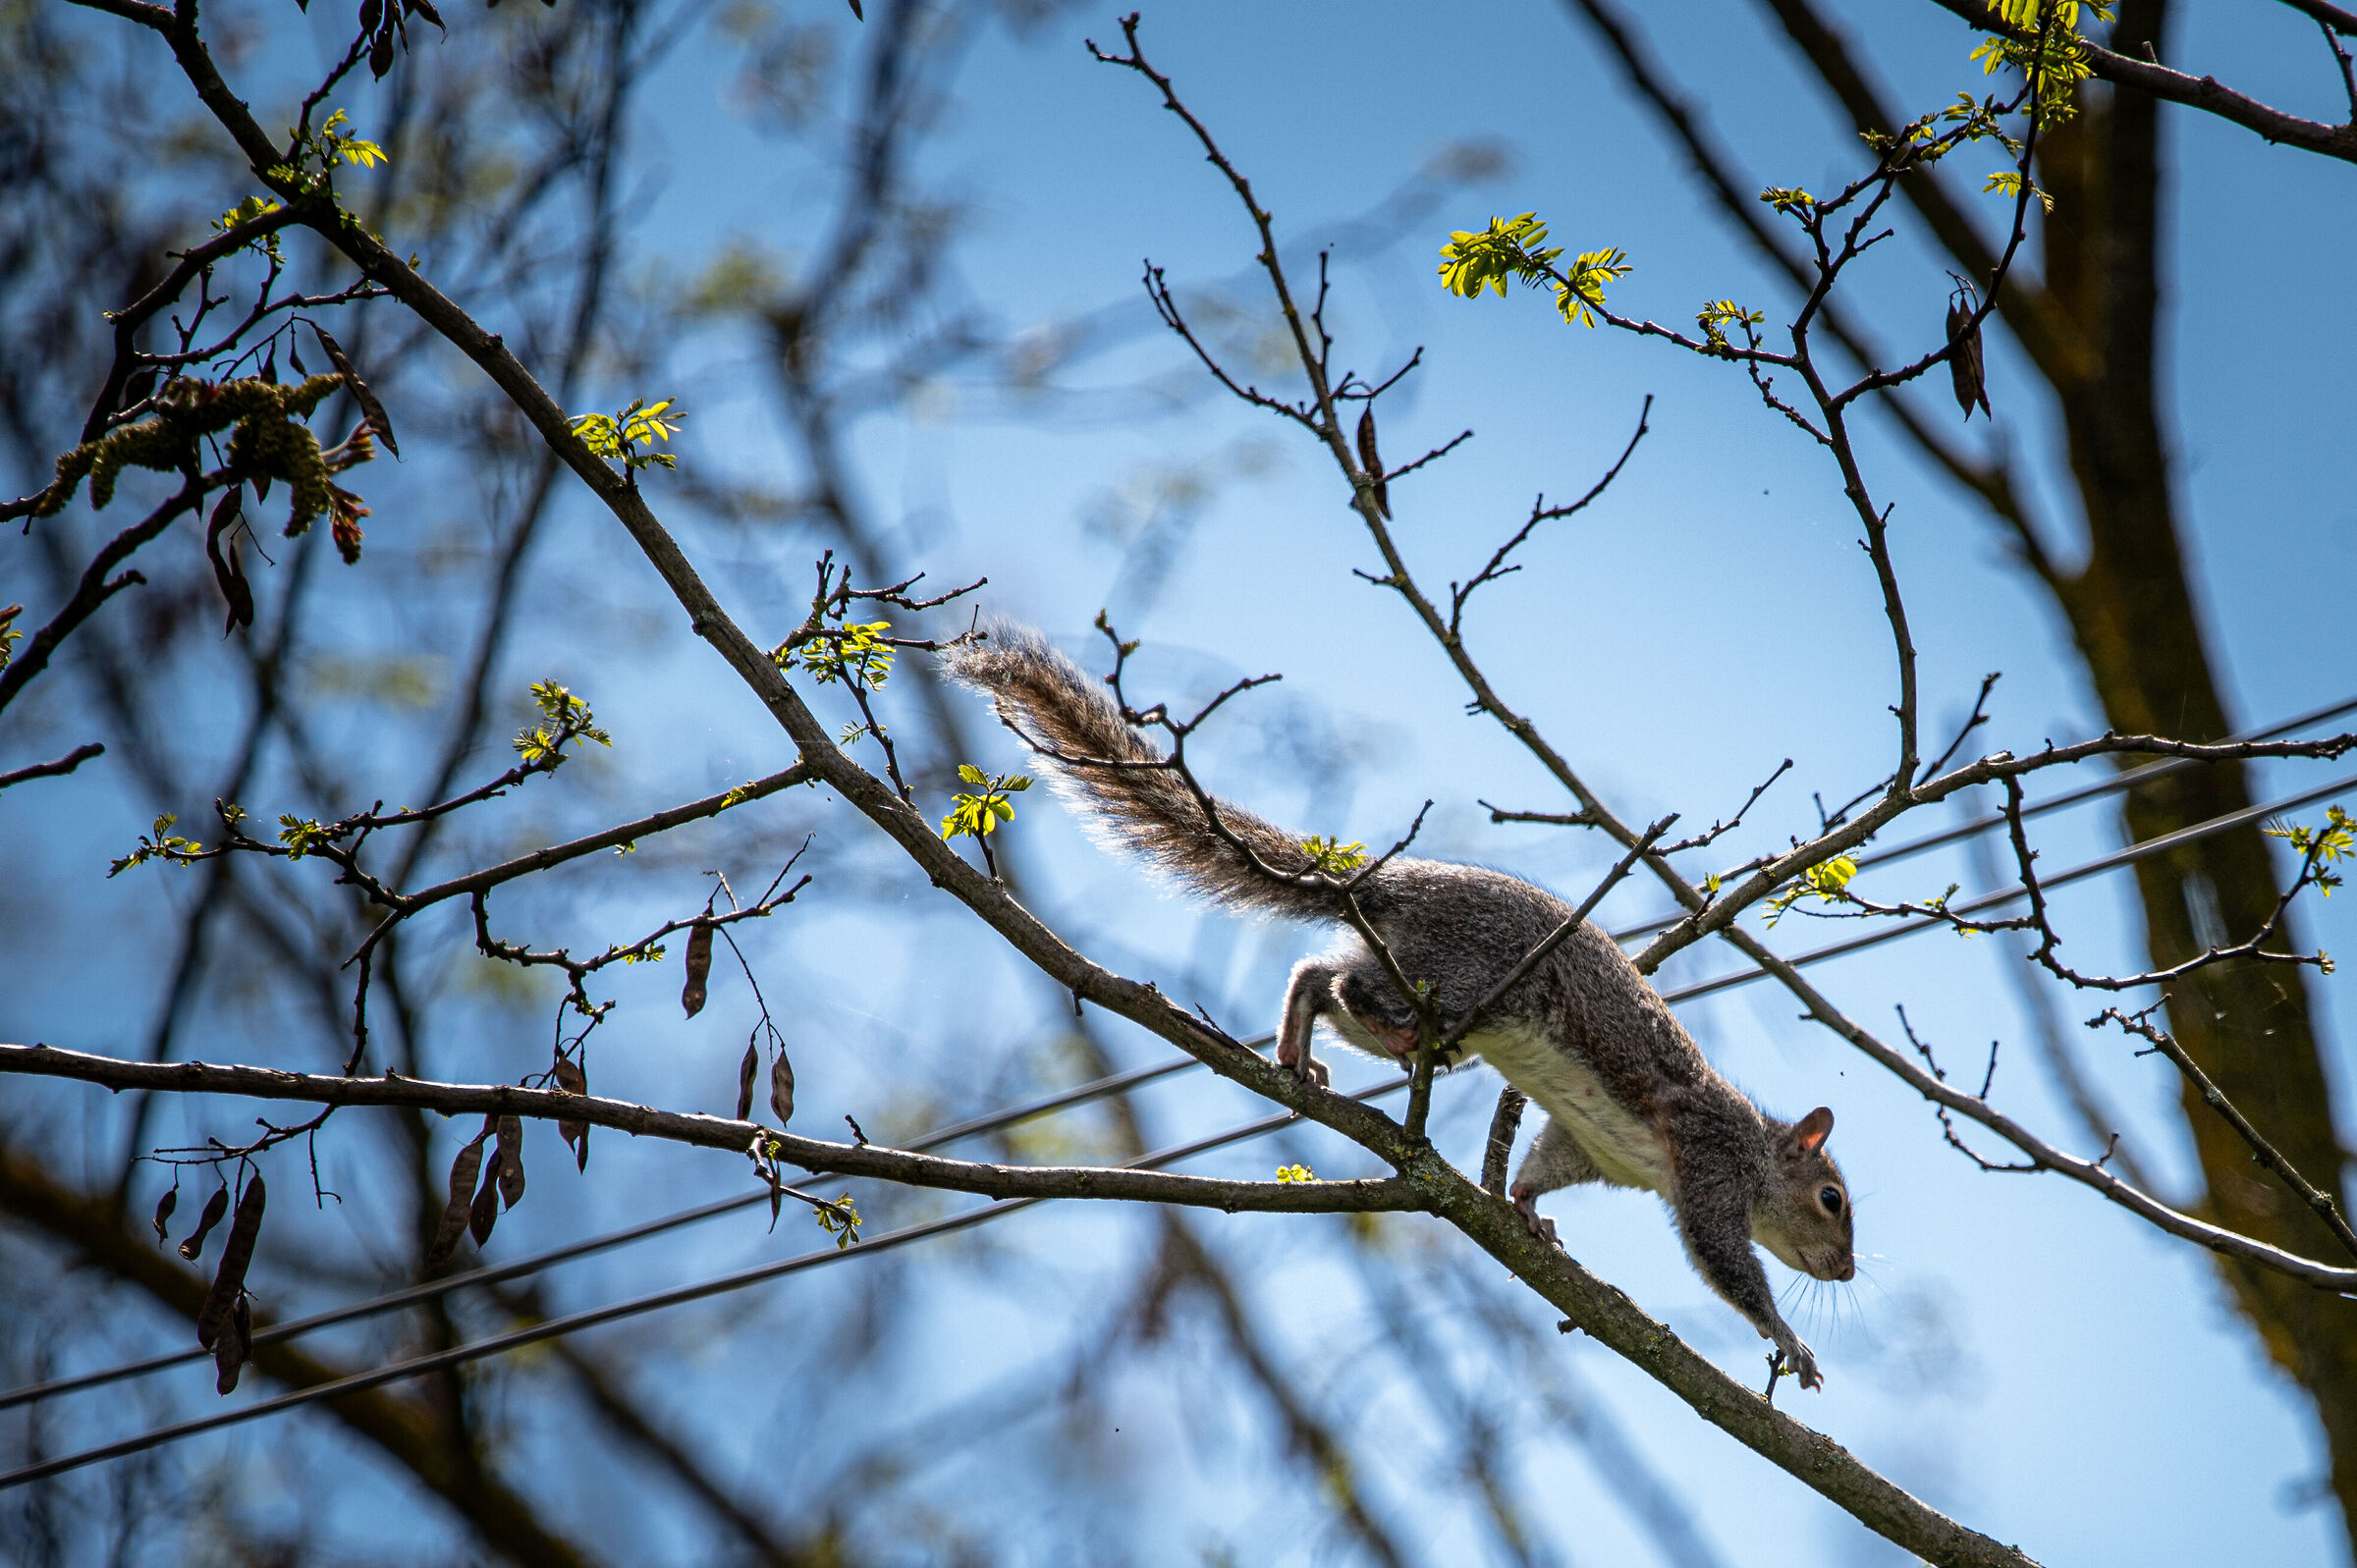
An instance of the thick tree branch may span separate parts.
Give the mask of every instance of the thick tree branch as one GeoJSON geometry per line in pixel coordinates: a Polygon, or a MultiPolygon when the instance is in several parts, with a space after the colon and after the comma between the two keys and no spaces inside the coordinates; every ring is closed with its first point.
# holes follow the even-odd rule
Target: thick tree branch
{"type": "MultiPolygon", "coordinates": [[[[2343,161],[2357,163],[2357,124],[2331,126],[2287,114],[2227,86],[2209,76],[2195,77],[2155,63],[2120,54],[2090,41],[2082,44],[2091,71],[2097,78],[2137,90],[2155,98],[2198,109],[2252,131],[2271,142],[2285,144],[2343,161]]],[[[2025,39],[2029,34],[2006,24],[1994,7],[1972,0],[1931,0],[1981,31],[2025,39]]]]}
{"type": "Polygon", "coordinates": [[[1412,1210],[1423,1206],[1415,1191],[1400,1178],[1294,1183],[1236,1181],[1168,1172],[1118,1168],[998,1165],[951,1160],[865,1144],[838,1144],[768,1129],[755,1122],[655,1108],[627,1102],[512,1086],[451,1084],[402,1076],[347,1077],[200,1062],[142,1063],[34,1045],[0,1044],[0,1072],[74,1079],[115,1089],[229,1095],[333,1106],[411,1107],[450,1115],[481,1114],[576,1121],[698,1147],[743,1153],[760,1138],[771,1159],[807,1169],[1002,1198],[1093,1198],[1169,1203],[1237,1212],[1341,1213],[1412,1210]]]}

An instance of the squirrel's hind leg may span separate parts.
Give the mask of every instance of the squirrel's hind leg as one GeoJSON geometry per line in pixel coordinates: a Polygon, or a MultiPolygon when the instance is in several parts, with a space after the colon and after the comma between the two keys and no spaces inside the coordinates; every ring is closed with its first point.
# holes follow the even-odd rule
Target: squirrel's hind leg
{"type": "Polygon", "coordinates": [[[1317,1019],[1333,1005],[1332,986],[1340,971],[1335,965],[1320,959],[1306,959],[1294,967],[1286,996],[1277,1041],[1277,1061],[1293,1072],[1298,1080],[1325,1087],[1329,1080],[1328,1068],[1312,1054],[1312,1033],[1317,1019]]]}
{"type": "Polygon", "coordinates": [[[1601,1173],[1585,1150],[1552,1116],[1525,1156],[1507,1192],[1532,1233],[1552,1244],[1561,1245],[1554,1221],[1536,1213],[1536,1197],[1564,1187],[1601,1180],[1601,1173]]]}

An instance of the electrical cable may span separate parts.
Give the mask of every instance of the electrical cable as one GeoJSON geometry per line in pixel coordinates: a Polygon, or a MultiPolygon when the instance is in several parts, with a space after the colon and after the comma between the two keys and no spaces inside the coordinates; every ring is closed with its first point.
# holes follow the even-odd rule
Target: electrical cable
{"type": "MultiPolygon", "coordinates": [[[[1039,1197],[997,1201],[975,1210],[889,1232],[847,1248],[826,1248],[706,1280],[551,1319],[473,1342],[384,1366],[229,1410],[155,1429],[139,1435],[28,1465],[0,1476],[0,1490],[250,1420],[356,1393],[625,1319],[698,1301],[841,1260],[891,1250],[904,1244],[964,1229],[1048,1201],[1039,1197]]],[[[1155,1169],[1195,1155],[1263,1135],[1299,1120],[1292,1112],[1282,1112],[1128,1162],[1123,1168],[1155,1169]]],[[[1350,1098],[1363,1102],[1378,1100],[1407,1087],[1402,1078],[1355,1092],[1350,1098]]]]}
{"type": "MultiPolygon", "coordinates": [[[[2357,790],[2357,775],[2328,784],[2210,819],[2105,855],[2040,881],[2041,890],[2056,889],[2340,792],[2357,790]]],[[[1924,917],[1894,923],[1863,936],[1804,952],[1785,960],[1796,967],[1825,961],[1903,937],[1951,928],[1936,918],[1924,917]]],[[[1664,1002],[1675,1003],[1772,977],[1770,971],[1755,967],[1723,975],[1663,994],[1664,1002]]],[[[1964,916],[2027,897],[2026,888],[1997,891],[1952,906],[1952,913],[1964,916]]]]}
{"type": "MultiPolygon", "coordinates": [[[[755,1190],[514,1261],[444,1276],[307,1317],[255,1328],[252,1338],[257,1347],[356,1319],[396,1310],[471,1286],[495,1284],[665,1231],[766,1202],[768,1192],[755,1190]]],[[[912,1152],[927,1152],[974,1135],[1006,1128],[1034,1117],[1130,1090],[1197,1064],[1190,1058],[1181,1058],[1104,1077],[1056,1094],[944,1127],[902,1146],[912,1152]]],[[[0,1409],[75,1392],[194,1361],[211,1359],[211,1352],[195,1346],[135,1362],[0,1392],[0,1409]]]]}
{"type": "MultiPolygon", "coordinates": [[[[2154,761],[2023,806],[2025,821],[2112,793],[2122,792],[2169,774],[2204,765],[2204,759],[2176,757],[2154,761]]],[[[1990,813],[1899,844],[1855,858],[1861,871],[1959,841],[2006,824],[2003,813],[1990,813]]],[[[2357,710],[2357,695],[2283,721],[2229,735],[2219,744],[2236,744],[2271,739],[2357,710]]],[[[1684,918],[1684,911],[1677,911],[1612,933],[1616,942],[1626,942],[1663,931],[1684,918]]]]}
{"type": "MultiPolygon", "coordinates": [[[[392,1310],[472,1285],[494,1283],[764,1201],[767,1194],[756,1192],[715,1203],[504,1265],[483,1268],[256,1331],[255,1343],[266,1343],[354,1319],[392,1310]]],[[[2105,855],[2043,880],[2045,889],[2061,887],[2357,786],[2357,776],[2207,821],[2105,855]]],[[[918,1153],[1095,1099],[1119,1094],[1200,1064],[1189,1057],[1110,1076],[1007,1109],[956,1123],[905,1145],[918,1153]]],[[[14,1390],[0,1396],[0,1410],[207,1357],[203,1350],[191,1350],[14,1390]]],[[[828,1251],[728,1276],[720,1282],[640,1299],[639,1312],[698,1299],[736,1280],[748,1284],[805,1268],[836,1254],[828,1251]]],[[[1812,965],[1894,940],[1945,927],[1942,921],[1923,919],[1890,926],[1863,936],[1799,954],[1788,960],[1796,967],[1812,965]]],[[[945,1232],[1044,1200],[1008,1200],[952,1219],[893,1232],[864,1245],[861,1250],[945,1232]]],[[[1154,1162],[1170,1162],[1251,1137],[1297,1119],[1283,1113],[1147,1158],[1154,1162]]],[[[2044,802],[2031,810],[2052,809],[2128,787],[2163,771],[2190,764],[2184,759],[2170,759],[2044,802]]],[[[1675,1003],[1771,977],[1768,971],[1754,967],[1664,993],[1664,1001],[1675,1003]]],[[[1954,906],[1954,912],[1964,916],[2027,896],[2024,889],[1999,891],[1954,906]]],[[[2356,700],[2319,710],[2251,735],[2254,739],[2338,715],[2357,706],[2356,700]]],[[[1944,843],[2004,823],[2001,815],[1975,821],[1935,838],[1944,843]]],[[[617,1307],[556,1320],[587,1327],[625,1314],[617,1307]]],[[[347,1393],[393,1379],[372,1373],[353,1376],[377,1381],[356,1383],[350,1378],[330,1386],[347,1393]]],[[[281,1407],[291,1395],[224,1415],[243,1420],[281,1407]]],[[[161,1431],[188,1435],[224,1423],[216,1417],[161,1431]]],[[[53,1462],[68,1467],[119,1455],[111,1448],[53,1462]]],[[[1888,861],[1934,845],[1934,839],[1899,846],[1874,859],[1888,861]]],[[[22,1471],[0,1477],[0,1488],[39,1477],[22,1471]]],[[[1405,1086],[1401,1079],[1356,1096],[1365,1099],[1405,1086]]],[[[448,1363],[437,1360],[433,1366],[417,1366],[416,1372],[430,1371],[448,1363]]],[[[540,1332],[516,1344],[550,1336],[540,1332]]],[[[476,1347],[457,1347],[446,1356],[476,1347]]],[[[1269,1036],[1247,1044],[1266,1045],[1269,1036]]],[[[297,1392],[319,1397],[315,1389],[297,1392]]],[[[1138,1161],[1140,1169],[1155,1166],[1138,1161]]]]}

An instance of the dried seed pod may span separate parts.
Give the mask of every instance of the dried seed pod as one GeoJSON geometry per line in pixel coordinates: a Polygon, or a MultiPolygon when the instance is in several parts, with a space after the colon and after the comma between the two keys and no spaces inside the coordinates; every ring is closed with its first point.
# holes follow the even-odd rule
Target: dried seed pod
{"type": "Polygon", "coordinates": [[[449,1258],[469,1222],[471,1198],[483,1157],[483,1137],[479,1135],[460,1149],[451,1169],[448,1185],[448,1201],[434,1240],[426,1256],[425,1265],[428,1270],[438,1269],[449,1258]]]}
{"type": "Polygon", "coordinates": [[[196,1229],[184,1240],[178,1250],[184,1260],[193,1262],[199,1258],[209,1233],[227,1214],[230,1197],[228,1188],[225,1184],[209,1198],[201,1212],[196,1229]]]}
{"type": "Polygon", "coordinates": [[[780,1126],[784,1127],[791,1121],[795,1103],[795,1076],[787,1053],[781,1048],[777,1053],[770,1076],[770,1104],[780,1126]]]}
{"type": "Polygon", "coordinates": [[[1388,487],[1384,481],[1385,469],[1377,449],[1376,430],[1371,401],[1363,411],[1356,431],[1356,444],[1361,465],[1373,481],[1372,494],[1381,514],[1388,520],[1392,515],[1388,504],[1388,487]]]}
{"type": "Polygon", "coordinates": [[[216,1276],[195,1322],[199,1344],[212,1349],[227,1325],[236,1301],[242,1293],[247,1271],[250,1263],[266,1200],[265,1182],[258,1172],[247,1179],[225,1239],[216,1276]]]}
{"type": "Polygon", "coordinates": [[[478,1248],[486,1244],[494,1228],[499,1212],[496,1162],[491,1168],[485,1170],[479,1187],[473,1196],[468,1215],[469,1228],[478,1248]]]}
{"type": "Polygon", "coordinates": [[[251,627],[255,602],[242,565],[242,555],[233,539],[225,555],[220,544],[223,533],[235,527],[242,515],[243,485],[231,485],[210,514],[204,547],[218,586],[228,607],[224,636],[242,626],[251,627]]]}
{"type": "MultiPolygon", "coordinates": [[[[314,333],[369,423],[394,457],[399,458],[398,444],[382,404],[361,379],[340,344],[324,329],[312,323],[314,333]]],[[[391,34],[389,30],[383,38],[388,70],[390,62],[391,34]]],[[[375,73],[381,78],[385,70],[379,69],[375,73]]]]}
{"type": "Polygon", "coordinates": [[[759,1064],[758,1047],[750,1041],[740,1063],[739,1092],[735,1118],[740,1121],[749,1119],[753,1101],[754,1086],[759,1064]]]}
{"type": "Polygon", "coordinates": [[[708,995],[708,981],[713,946],[713,927],[699,923],[692,929],[686,946],[685,965],[685,974],[682,1001],[686,1016],[692,1018],[703,1008],[708,995]]]}
{"type": "MultiPolygon", "coordinates": [[[[553,1066],[553,1075],[560,1090],[566,1093],[587,1095],[585,1072],[579,1062],[560,1055],[553,1066]]],[[[561,1118],[557,1124],[561,1135],[576,1154],[576,1168],[584,1172],[588,1152],[589,1124],[585,1121],[561,1118]]]]}
{"type": "Polygon", "coordinates": [[[525,1176],[522,1162],[522,1128],[520,1116],[508,1114],[499,1117],[497,1125],[497,1187],[504,1206],[511,1209],[520,1201],[525,1189],[525,1176]]]}
{"type": "Polygon", "coordinates": [[[237,1387],[243,1367],[251,1357],[251,1316],[248,1296],[241,1292],[232,1308],[228,1325],[213,1346],[217,1375],[217,1393],[225,1396],[237,1387]]]}
{"type": "Polygon", "coordinates": [[[152,1220],[159,1247],[168,1239],[167,1224],[177,1205],[177,1185],[164,1193],[159,1200],[152,1220]]]}
{"type": "Polygon", "coordinates": [[[1961,301],[1950,303],[1946,316],[1947,335],[1956,344],[1949,359],[1954,395],[1968,421],[1976,403],[1985,416],[1993,417],[1985,388],[1984,355],[1979,326],[1974,320],[1975,310],[1961,301]]]}

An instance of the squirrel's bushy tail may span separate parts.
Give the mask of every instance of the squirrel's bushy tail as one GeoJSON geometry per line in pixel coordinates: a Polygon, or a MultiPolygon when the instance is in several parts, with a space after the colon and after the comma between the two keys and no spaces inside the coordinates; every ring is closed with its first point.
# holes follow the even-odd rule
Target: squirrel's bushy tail
{"type": "MultiPolygon", "coordinates": [[[[1114,847],[1137,854],[1191,890],[1226,904],[1305,919],[1339,919],[1333,895],[1267,878],[1213,826],[1185,782],[1172,769],[1138,765],[1164,761],[1165,754],[1148,736],[1126,724],[1107,687],[1029,627],[999,622],[985,625],[985,639],[945,650],[942,664],[951,678],[991,695],[1001,718],[1034,748],[1058,792],[1095,817],[1098,837],[1114,847]]],[[[1271,868],[1292,875],[1314,869],[1297,837],[1223,799],[1215,802],[1219,825],[1271,868]]]]}

